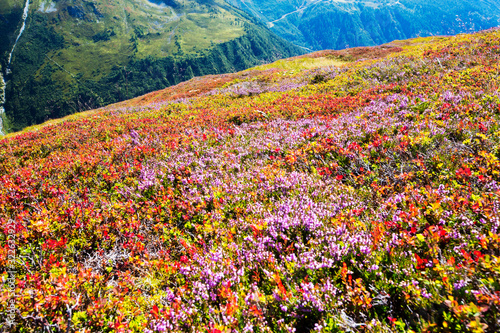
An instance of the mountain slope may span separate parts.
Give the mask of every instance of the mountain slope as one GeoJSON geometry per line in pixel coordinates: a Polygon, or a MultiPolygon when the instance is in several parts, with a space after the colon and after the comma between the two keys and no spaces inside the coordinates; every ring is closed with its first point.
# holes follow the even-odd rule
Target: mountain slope
{"type": "Polygon", "coordinates": [[[473,1],[465,0],[455,1],[439,0],[435,1],[411,0],[358,1],[350,0],[295,0],[291,1],[277,0],[228,0],[228,2],[254,15],[282,37],[296,44],[313,50],[326,49],[341,49],[351,46],[358,46],[377,45],[399,39],[405,39],[418,36],[441,35],[449,35],[458,33],[476,31],[500,25],[500,0],[487,0],[473,1]]]}
{"type": "Polygon", "coordinates": [[[343,332],[357,330],[367,332],[499,332],[500,324],[500,29],[469,35],[423,38],[396,42],[379,47],[317,52],[232,74],[197,78],[154,94],[46,123],[0,140],[0,296],[1,330],[9,332],[209,332],[343,332]]]}
{"type": "Polygon", "coordinates": [[[119,0],[108,1],[94,0],[31,0],[26,28],[12,56],[12,63],[8,67],[6,62],[19,28],[19,13],[23,9],[18,2],[12,2],[11,7],[3,5],[1,14],[4,19],[0,24],[3,39],[9,41],[0,48],[4,68],[10,67],[11,73],[7,77],[6,103],[5,108],[13,130],[78,111],[108,104],[181,82],[196,75],[213,74],[241,70],[257,64],[301,53],[299,49],[273,35],[265,28],[254,23],[251,17],[220,0],[206,1],[198,0],[175,1],[119,0]]]}

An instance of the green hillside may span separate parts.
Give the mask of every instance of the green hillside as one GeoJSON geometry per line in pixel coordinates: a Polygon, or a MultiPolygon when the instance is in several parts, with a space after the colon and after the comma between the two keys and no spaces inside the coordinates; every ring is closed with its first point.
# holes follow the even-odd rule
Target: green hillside
{"type": "MultiPolygon", "coordinates": [[[[31,2],[25,29],[13,54],[7,88],[5,109],[11,123],[11,131],[49,119],[123,100],[177,83],[197,75],[222,73],[245,69],[251,66],[301,53],[299,49],[273,35],[266,28],[255,23],[251,17],[220,0],[207,1],[198,0],[150,2],[146,0],[115,0],[109,1],[63,0],[57,1],[35,0],[31,2]]],[[[2,35],[1,62],[5,65],[20,25],[20,20],[23,8],[19,1],[4,4],[0,7],[2,18],[0,28],[2,35]]]]}

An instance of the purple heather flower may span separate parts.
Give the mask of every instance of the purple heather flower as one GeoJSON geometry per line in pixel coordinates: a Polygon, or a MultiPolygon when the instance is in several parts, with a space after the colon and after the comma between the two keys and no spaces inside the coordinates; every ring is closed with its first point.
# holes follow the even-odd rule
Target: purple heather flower
{"type": "Polygon", "coordinates": [[[454,284],[454,288],[455,290],[459,290],[463,288],[467,285],[467,282],[465,280],[461,280],[455,283],[454,284]]]}

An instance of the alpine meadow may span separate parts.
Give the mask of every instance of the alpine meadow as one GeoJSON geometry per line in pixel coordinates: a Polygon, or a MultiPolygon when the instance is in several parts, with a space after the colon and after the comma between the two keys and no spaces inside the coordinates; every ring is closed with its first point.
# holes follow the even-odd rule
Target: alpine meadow
{"type": "Polygon", "coordinates": [[[380,45],[316,51],[305,55],[304,49],[274,34],[264,23],[224,1],[68,0],[19,2],[10,0],[0,3],[2,73],[0,102],[5,103],[4,128],[8,133],[0,138],[0,332],[13,333],[178,333],[332,333],[341,332],[386,333],[492,333],[500,331],[500,27],[459,34],[395,40],[380,45]],[[5,22],[19,21],[15,29],[5,22]]]}

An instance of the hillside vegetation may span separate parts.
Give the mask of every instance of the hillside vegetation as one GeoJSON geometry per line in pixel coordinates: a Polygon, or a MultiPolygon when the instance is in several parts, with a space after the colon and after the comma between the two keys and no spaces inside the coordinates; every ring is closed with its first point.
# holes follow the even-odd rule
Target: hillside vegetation
{"type": "MultiPolygon", "coordinates": [[[[32,0],[25,30],[12,56],[11,74],[5,77],[9,82],[7,86],[5,110],[11,125],[10,131],[17,131],[27,126],[81,111],[99,107],[134,97],[188,80],[195,76],[233,72],[286,57],[302,54],[301,50],[276,36],[245,13],[230,6],[222,0],[204,1],[200,0],[166,1],[151,2],[147,0],[63,0],[59,1],[41,0],[32,0]]],[[[23,8],[8,3],[0,7],[0,44],[0,60],[5,66],[8,54],[17,35],[19,17],[23,8]]]]}
{"type": "Polygon", "coordinates": [[[250,13],[266,24],[279,35],[295,44],[312,50],[331,49],[343,49],[348,47],[378,45],[397,39],[405,39],[420,36],[447,35],[482,30],[500,25],[500,0],[480,0],[476,1],[462,0],[453,1],[443,0],[428,1],[420,0],[235,0],[226,0],[231,4],[250,13]]]}
{"type": "Polygon", "coordinates": [[[420,38],[372,48],[324,51],[237,73],[200,78],[136,99],[34,127],[0,140],[0,273],[4,286],[0,292],[0,313],[6,313],[15,287],[15,326],[1,328],[9,332],[494,332],[500,331],[500,29],[478,33],[444,38],[420,38]],[[15,229],[15,262],[11,260],[7,236],[15,229]]]}

